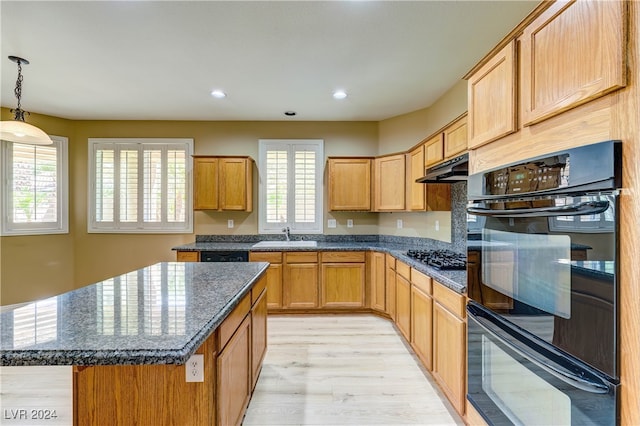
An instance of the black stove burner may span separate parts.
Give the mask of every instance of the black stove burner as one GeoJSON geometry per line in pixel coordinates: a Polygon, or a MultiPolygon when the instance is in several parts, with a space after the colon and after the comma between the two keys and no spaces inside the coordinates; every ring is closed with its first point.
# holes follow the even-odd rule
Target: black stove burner
{"type": "Polygon", "coordinates": [[[448,250],[408,250],[407,255],[433,268],[441,270],[466,270],[466,255],[448,250]]]}

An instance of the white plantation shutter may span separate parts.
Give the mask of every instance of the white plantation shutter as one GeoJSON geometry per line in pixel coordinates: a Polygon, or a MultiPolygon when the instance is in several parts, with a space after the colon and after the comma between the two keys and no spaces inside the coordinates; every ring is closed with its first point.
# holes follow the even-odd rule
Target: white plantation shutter
{"type": "Polygon", "coordinates": [[[323,229],[322,216],[322,184],[323,140],[259,140],[260,199],[259,233],[280,233],[284,227],[288,226],[293,233],[321,233],[323,229]]]}
{"type": "Polygon", "coordinates": [[[44,146],[2,142],[2,172],[4,197],[2,201],[2,235],[17,235],[63,233],[68,232],[68,193],[67,138],[52,136],[53,144],[44,146]]]}
{"type": "Polygon", "coordinates": [[[89,232],[192,232],[192,212],[190,174],[193,139],[90,139],[90,210],[89,232]]]}

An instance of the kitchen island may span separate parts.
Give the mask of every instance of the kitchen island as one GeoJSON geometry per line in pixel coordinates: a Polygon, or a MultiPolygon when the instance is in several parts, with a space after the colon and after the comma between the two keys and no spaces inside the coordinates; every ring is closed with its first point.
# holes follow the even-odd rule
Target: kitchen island
{"type": "Polygon", "coordinates": [[[16,307],[1,313],[0,366],[73,366],[73,423],[78,425],[139,424],[235,424],[240,422],[258,376],[266,347],[266,285],[264,275],[269,264],[262,262],[238,263],[160,263],[45,300],[16,307]]]}

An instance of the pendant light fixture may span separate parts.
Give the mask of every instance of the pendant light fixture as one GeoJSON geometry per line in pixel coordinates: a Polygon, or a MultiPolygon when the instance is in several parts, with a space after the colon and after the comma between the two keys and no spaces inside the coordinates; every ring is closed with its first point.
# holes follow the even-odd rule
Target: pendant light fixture
{"type": "Polygon", "coordinates": [[[43,131],[37,127],[25,122],[24,115],[29,113],[21,109],[21,94],[23,77],[21,72],[22,70],[22,64],[29,64],[28,60],[15,56],[7,57],[18,65],[18,75],[14,92],[17,99],[17,109],[10,109],[14,116],[14,120],[8,121],[0,121],[0,139],[5,141],[37,145],[48,145],[53,143],[50,137],[43,131]]]}

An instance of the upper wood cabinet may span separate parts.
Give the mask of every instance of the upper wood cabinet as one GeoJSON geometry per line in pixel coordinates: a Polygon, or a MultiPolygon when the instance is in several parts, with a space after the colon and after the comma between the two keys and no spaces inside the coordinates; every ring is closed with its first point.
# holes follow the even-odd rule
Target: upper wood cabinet
{"type": "Polygon", "coordinates": [[[468,149],[474,148],[517,131],[516,100],[516,41],[513,40],[497,53],[487,62],[470,76],[468,80],[468,149]]]}
{"type": "Polygon", "coordinates": [[[439,133],[427,140],[424,144],[424,163],[425,167],[431,166],[443,160],[444,158],[444,147],[443,134],[439,133]]]}
{"type": "Polygon", "coordinates": [[[253,160],[248,157],[224,157],[194,156],[194,210],[218,210],[241,211],[252,211],[253,160]]]}
{"type": "Polygon", "coordinates": [[[400,211],[405,210],[406,186],[405,187],[406,175],[406,166],[405,153],[379,157],[374,160],[374,211],[400,211]]]}
{"type": "Polygon", "coordinates": [[[450,158],[467,150],[468,128],[466,115],[453,123],[444,130],[444,158],[450,158]]]}
{"type": "Polygon", "coordinates": [[[426,204],[425,193],[426,195],[426,186],[422,183],[416,183],[416,179],[424,176],[425,168],[424,151],[424,145],[421,145],[408,153],[407,160],[408,174],[407,191],[407,209],[413,211],[424,211],[426,204]]]}
{"type": "Polygon", "coordinates": [[[555,3],[529,24],[525,29],[521,39],[521,57],[523,117],[523,125],[533,124],[622,87],[626,86],[626,32],[625,17],[627,1],[564,1],[555,3]]]}
{"type": "Polygon", "coordinates": [[[329,211],[371,211],[371,158],[328,158],[328,189],[329,211]]]}

